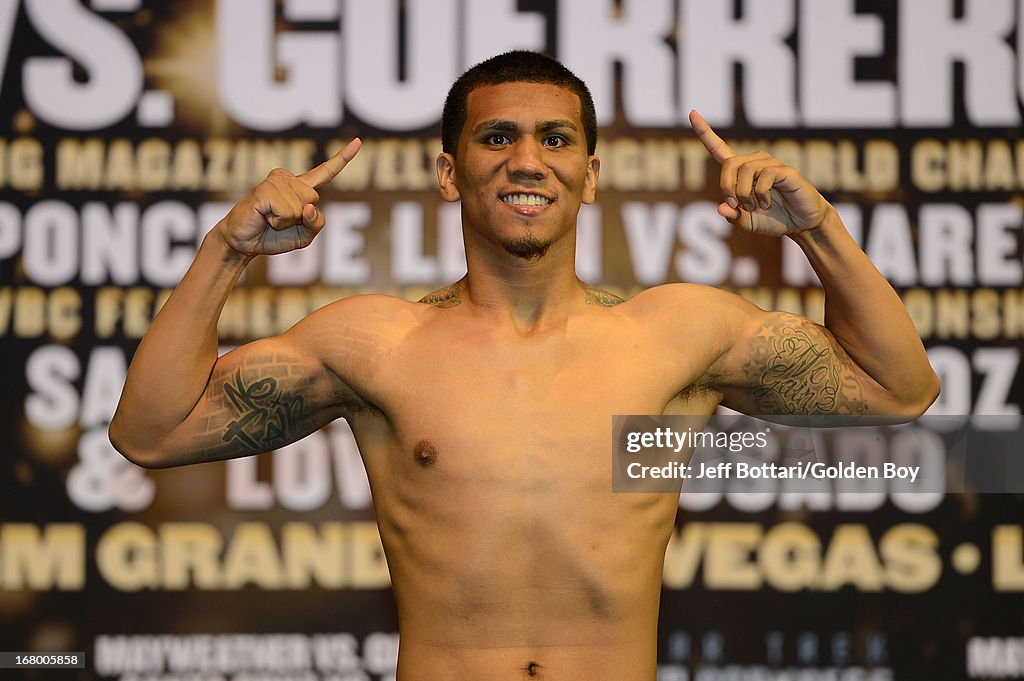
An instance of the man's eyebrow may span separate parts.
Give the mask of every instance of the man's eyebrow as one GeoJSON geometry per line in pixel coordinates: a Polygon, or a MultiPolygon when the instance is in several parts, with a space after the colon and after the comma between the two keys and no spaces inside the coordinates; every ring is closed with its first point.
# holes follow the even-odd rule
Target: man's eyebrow
{"type": "MultiPolygon", "coordinates": [[[[520,126],[514,121],[502,119],[492,119],[481,122],[474,129],[474,133],[484,130],[492,130],[504,132],[516,132],[520,130],[520,126]]],[[[556,119],[541,122],[537,124],[536,131],[542,133],[560,129],[568,129],[579,132],[576,124],[570,120],[566,119],[556,119]]]]}
{"type": "Polygon", "coordinates": [[[563,119],[558,119],[556,120],[544,121],[538,124],[536,128],[538,132],[546,132],[558,129],[569,129],[574,131],[578,131],[577,126],[572,121],[563,119]]]}
{"type": "Polygon", "coordinates": [[[518,124],[511,120],[497,119],[492,119],[481,122],[473,128],[474,133],[485,129],[490,130],[495,130],[505,132],[514,132],[519,130],[518,124]]]}

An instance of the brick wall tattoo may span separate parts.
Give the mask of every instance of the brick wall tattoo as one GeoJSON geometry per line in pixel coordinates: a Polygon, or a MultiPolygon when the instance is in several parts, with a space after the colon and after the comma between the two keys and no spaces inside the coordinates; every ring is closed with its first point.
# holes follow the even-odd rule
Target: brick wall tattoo
{"type": "Polygon", "coordinates": [[[246,454],[260,453],[281,447],[298,439],[315,429],[313,406],[306,395],[313,386],[310,379],[299,378],[307,373],[303,366],[285,357],[250,357],[242,367],[229,372],[218,372],[211,378],[209,400],[204,422],[199,428],[198,436],[206,445],[202,451],[206,460],[218,460],[246,454]]]}
{"type": "Polygon", "coordinates": [[[745,368],[753,388],[752,395],[759,413],[785,415],[822,414],[855,415],[867,412],[867,404],[857,381],[852,362],[843,349],[817,325],[794,316],[778,314],[760,326],[750,342],[751,358],[745,368]]]}
{"type": "Polygon", "coordinates": [[[304,414],[304,399],[302,395],[290,395],[279,389],[277,380],[271,376],[246,383],[242,378],[240,371],[236,371],[232,382],[223,384],[224,393],[230,401],[238,417],[227,424],[223,437],[224,442],[235,442],[255,452],[268,450],[286,444],[301,431],[304,414]]]}

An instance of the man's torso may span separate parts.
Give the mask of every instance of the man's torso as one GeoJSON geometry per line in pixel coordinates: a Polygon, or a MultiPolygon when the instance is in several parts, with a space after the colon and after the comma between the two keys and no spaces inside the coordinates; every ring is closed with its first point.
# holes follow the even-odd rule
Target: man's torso
{"type": "Polygon", "coordinates": [[[562,324],[521,334],[460,306],[441,308],[396,302],[396,320],[363,364],[358,390],[370,404],[350,419],[365,462],[398,603],[403,637],[400,670],[403,678],[479,678],[466,670],[486,671],[489,679],[548,678],[598,678],[652,679],[662,562],[679,500],[672,494],[611,493],[612,416],[616,414],[711,413],[720,396],[699,383],[718,349],[694,310],[694,332],[685,357],[649,318],[657,307],[643,301],[614,307],[588,306],[562,324]]]}

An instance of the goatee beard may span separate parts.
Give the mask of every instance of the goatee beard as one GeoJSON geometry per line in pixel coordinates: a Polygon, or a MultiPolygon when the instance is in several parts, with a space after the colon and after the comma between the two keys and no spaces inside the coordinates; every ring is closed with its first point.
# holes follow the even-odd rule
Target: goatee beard
{"type": "Polygon", "coordinates": [[[526,235],[504,242],[503,246],[508,253],[525,260],[531,260],[538,259],[544,256],[551,245],[551,241],[543,242],[530,233],[526,235]]]}

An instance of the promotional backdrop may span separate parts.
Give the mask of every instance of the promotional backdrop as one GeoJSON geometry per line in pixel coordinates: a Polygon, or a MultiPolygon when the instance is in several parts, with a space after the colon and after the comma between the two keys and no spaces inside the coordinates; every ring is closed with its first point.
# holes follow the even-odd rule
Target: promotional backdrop
{"type": "MultiPolygon", "coordinates": [[[[225,348],[284,330],[307,313],[342,296],[377,291],[414,300],[464,273],[458,205],[443,203],[434,187],[439,117],[446,88],[466,67],[507,48],[535,49],[557,57],[589,83],[601,127],[599,202],[579,215],[579,277],[626,297],[652,285],[688,280],[734,290],[761,306],[822,318],[823,292],[794,244],[737,233],[717,215],[717,168],[688,128],[687,113],[696,107],[740,153],[761,148],[799,169],[837,206],[853,236],[901,294],[943,383],[932,415],[1019,415],[1022,399],[1021,338],[1024,333],[1024,142],[1020,138],[1024,76],[1024,0],[179,0],[0,0],[0,433],[0,651],[85,651],[83,670],[0,672],[27,678],[376,680],[393,678],[398,628],[364,472],[348,426],[339,421],[284,450],[255,458],[155,472],[134,467],[112,449],[106,433],[133,350],[209,228],[274,166],[301,172],[332,154],[354,135],[365,140],[360,156],[323,193],[328,226],[309,250],[255,262],[227,305],[219,327],[225,348]]],[[[1024,676],[1024,496],[1011,494],[797,491],[780,484],[769,491],[684,494],[665,568],[659,651],[661,681],[1006,678],[1024,676]]]]}

